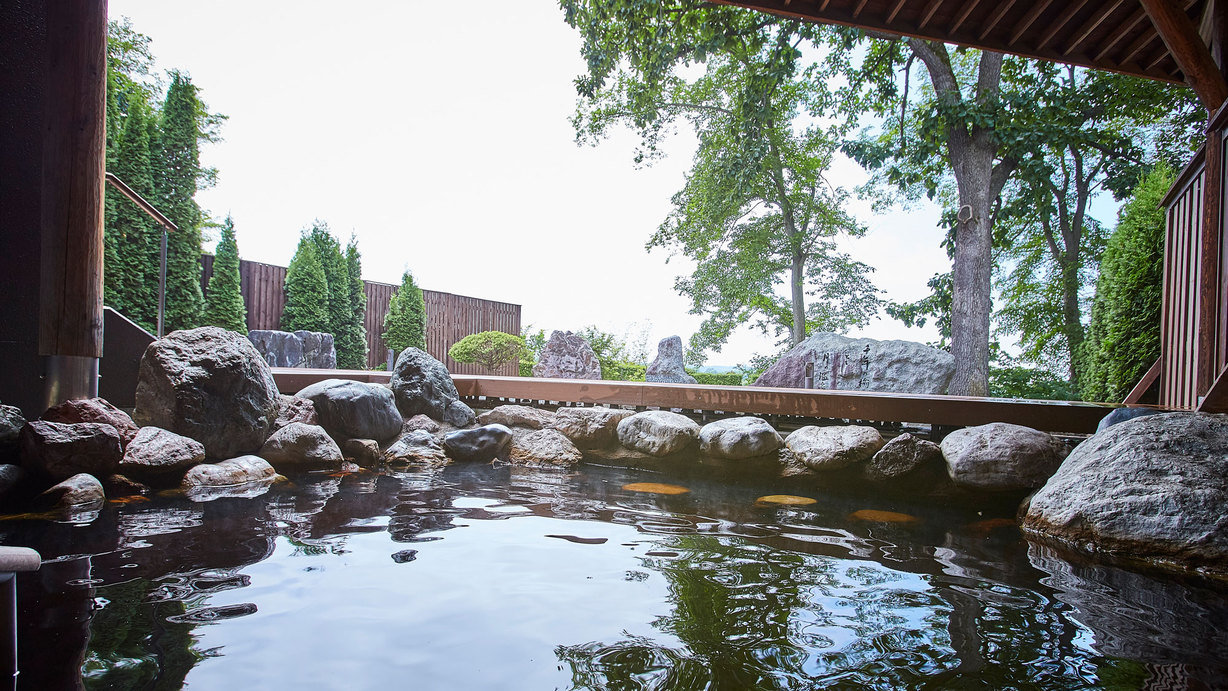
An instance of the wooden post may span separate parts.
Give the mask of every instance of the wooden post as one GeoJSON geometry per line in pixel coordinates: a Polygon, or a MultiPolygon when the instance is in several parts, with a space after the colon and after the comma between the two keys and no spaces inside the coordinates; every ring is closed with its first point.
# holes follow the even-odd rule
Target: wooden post
{"type": "Polygon", "coordinates": [[[41,237],[39,297],[39,355],[46,356],[48,400],[87,395],[96,390],[97,359],[102,355],[103,190],[105,166],[105,129],[107,0],[46,0],[46,99],[43,122],[41,237]]]}
{"type": "Polygon", "coordinates": [[[1164,43],[1186,77],[1186,81],[1194,90],[1209,113],[1215,113],[1228,97],[1228,84],[1195,26],[1183,9],[1170,0],[1140,0],[1141,4],[1164,43]]]}
{"type": "Polygon", "coordinates": [[[1217,324],[1219,293],[1221,218],[1222,193],[1224,184],[1223,167],[1223,144],[1222,129],[1213,121],[1207,135],[1205,151],[1206,161],[1203,190],[1203,215],[1199,243],[1197,339],[1195,346],[1195,378],[1196,395],[1206,395],[1219,374],[1217,365],[1217,324]]]}

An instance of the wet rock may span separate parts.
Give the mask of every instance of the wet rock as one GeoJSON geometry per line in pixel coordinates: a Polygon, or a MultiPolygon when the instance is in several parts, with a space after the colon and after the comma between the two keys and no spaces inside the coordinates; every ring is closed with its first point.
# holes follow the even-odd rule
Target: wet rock
{"type": "Polygon", "coordinates": [[[732,459],[743,459],[775,453],[783,444],[783,440],[771,425],[759,417],[739,417],[719,420],[703,426],[699,433],[700,449],[706,454],[715,458],[732,459]]]}
{"type": "Polygon", "coordinates": [[[948,475],[957,486],[967,489],[998,491],[1014,491],[1040,488],[1057,469],[1069,451],[1064,443],[1048,434],[1026,427],[1005,423],[992,423],[985,425],[965,428],[952,432],[942,440],[941,450],[946,461],[948,475]]]}
{"type": "Polygon", "coordinates": [[[1149,415],[1158,414],[1164,411],[1151,408],[1142,408],[1120,407],[1114,409],[1102,419],[1098,424],[1096,432],[1100,432],[1113,425],[1140,417],[1149,415]]]}
{"type": "Polygon", "coordinates": [[[459,400],[451,402],[447,407],[441,422],[460,428],[466,427],[474,423],[475,419],[474,411],[466,404],[459,400]]]}
{"type": "Polygon", "coordinates": [[[54,422],[67,423],[93,422],[112,425],[120,435],[122,445],[126,448],[137,434],[139,428],[130,416],[103,398],[97,397],[85,399],[70,399],[50,408],[42,414],[41,419],[54,422]]]}
{"type": "Polygon", "coordinates": [[[494,424],[500,424],[510,427],[522,427],[534,429],[540,429],[552,427],[556,419],[556,414],[542,409],[520,405],[501,405],[478,416],[477,421],[479,425],[494,424]]]}
{"type": "Polygon", "coordinates": [[[513,435],[510,429],[501,424],[492,424],[472,429],[454,431],[445,435],[442,441],[442,445],[448,457],[460,461],[488,462],[497,459],[508,460],[513,435]]]}
{"type": "Polygon", "coordinates": [[[21,429],[25,426],[26,421],[20,409],[16,407],[7,405],[0,405],[0,463],[16,464],[20,462],[20,445],[19,441],[21,429]]]}
{"type": "Polygon", "coordinates": [[[374,439],[381,441],[392,439],[400,433],[403,421],[397,409],[392,391],[382,385],[337,379],[327,379],[308,386],[298,392],[295,396],[313,401],[321,425],[335,439],[355,438],[374,439]]]}
{"type": "Polygon", "coordinates": [[[1186,412],[1176,412],[1143,417],[1113,426],[1082,442],[1065,460],[1055,474],[1031,498],[1023,511],[1022,529],[1081,551],[1099,552],[1211,571],[1228,576],[1228,530],[1224,517],[1224,506],[1228,504],[1228,416],[1186,412]]]}
{"type": "Polygon", "coordinates": [[[685,371],[683,348],[681,338],[677,335],[668,337],[659,341],[657,354],[655,358],[646,369],[645,382],[679,383],[696,384],[696,379],[685,371]]]}
{"type": "Polygon", "coordinates": [[[414,561],[416,558],[417,550],[408,549],[399,551],[391,555],[393,561],[399,564],[414,561]]]}
{"type": "Polygon", "coordinates": [[[694,444],[698,440],[700,429],[699,425],[688,417],[668,411],[657,410],[637,413],[620,421],[617,427],[618,440],[623,446],[658,457],[664,456],[679,452],[694,444]]]}
{"type": "Polygon", "coordinates": [[[425,430],[412,430],[404,435],[385,450],[383,455],[385,460],[391,463],[423,463],[431,465],[446,464],[448,460],[443,447],[433,434],[425,430]]]}
{"type": "Polygon", "coordinates": [[[600,364],[593,350],[584,338],[574,333],[554,330],[541,352],[538,361],[533,368],[533,376],[542,378],[601,380],[600,364]]]}
{"type": "Polygon", "coordinates": [[[327,369],[336,369],[336,353],[333,334],[302,330],[291,332],[272,330],[253,330],[248,332],[248,338],[257,350],[270,366],[327,369]]]}
{"type": "Polygon", "coordinates": [[[613,445],[617,440],[617,426],[622,420],[634,415],[636,411],[604,407],[563,407],[556,412],[552,427],[563,433],[579,448],[595,448],[613,445]]]}
{"type": "Polygon", "coordinates": [[[785,439],[785,444],[796,460],[807,469],[818,471],[836,470],[867,461],[884,446],[884,441],[877,429],[864,426],[806,426],[796,430],[785,439]]]}
{"type": "Polygon", "coordinates": [[[582,461],[583,455],[571,441],[559,431],[552,429],[541,429],[537,430],[514,433],[509,457],[514,463],[528,465],[540,465],[569,467],[582,461]]]}
{"type": "Polygon", "coordinates": [[[423,414],[417,414],[406,420],[402,427],[402,434],[417,430],[423,430],[431,434],[439,432],[441,428],[440,423],[423,414]]]}
{"type": "Polygon", "coordinates": [[[344,460],[343,455],[338,445],[327,433],[323,427],[301,423],[292,423],[273,434],[257,454],[279,470],[295,468],[302,469],[330,469],[340,467],[344,460]]]}
{"type": "Polygon", "coordinates": [[[954,373],[954,358],[950,353],[918,343],[896,340],[855,339],[831,333],[816,333],[792,348],[756,380],[753,386],[799,388],[804,386],[806,365],[814,364],[814,387],[820,389],[854,390],[938,394],[944,394],[954,373]]]}
{"type": "Polygon", "coordinates": [[[862,467],[864,479],[874,482],[887,482],[907,476],[923,468],[933,468],[941,465],[942,453],[939,445],[905,432],[889,441],[862,467]]]}
{"type": "Polygon", "coordinates": [[[40,498],[42,502],[58,510],[71,510],[89,506],[102,504],[106,498],[103,486],[93,475],[86,473],[79,473],[68,478],[55,485],[41,494],[40,498]]]}
{"type": "Polygon", "coordinates": [[[157,427],[148,426],[141,429],[128,446],[117,468],[117,472],[139,480],[161,486],[177,484],[187,470],[193,466],[205,462],[205,448],[200,442],[157,427]]]}
{"type": "Polygon", "coordinates": [[[271,482],[276,476],[276,471],[266,460],[254,455],[246,455],[211,464],[201,464],[193,467],[185,474],[180,487],[186,491],[200,488],[234,487],[254,483],[271,482]]]}
{"type": "Polygon", "coordinates": [[[139,495],[145,495],[151,492],[151,487],[121,474],[112,474],[103,479],[102,482],[106,495],[110,497],[119,497],[139,495]]]}
{"type": "Polygon", "coordinates": [[[369,467],[379,464],[381,456],[379,444],[376,440],[366,439],[346,439],[340,445],[342,456],[348,460],[352,460],[360,466],[369,467]]]}
{"type": "Polygon", "coordinates": [[[153,425],[195,439],[204,445],[207,458],[229,458],[258,450],[268,438],[277,415],[278,391],[268,365],[245,336],[216,327],[203,327],[172,333],[150,345],[142,356],[136,393],[135,421],[143,426],[153,425]]]}
{"type": "Polygon", "coordinates": [[[314,403],[310,400],[293,396],[278,394],[278,413],[273,425],[274,432],[294,422],[312,425],[319,425],[319,418],[314,403]]]}
{"type": "Polygon", "coordinates": [[[21,431],[22,465],[33,474],[43,476],[57,482],[81,473],[105,476],[113,472],[123,454],[119,435],[112,425],[100,423],[60,423],[36,420],[27,424],[21,431]]]}
{"type": "Polygon", "coordinates": [[[442,363],[420,349],[411,347],[402,351],[398,356],[391,375],[389,385],[395,395],[396,405],[403,416],[407,418],[420,414],[425,414],[435,420],[443,420],[450,405],[460,399],[450,374],[442,363]]]}

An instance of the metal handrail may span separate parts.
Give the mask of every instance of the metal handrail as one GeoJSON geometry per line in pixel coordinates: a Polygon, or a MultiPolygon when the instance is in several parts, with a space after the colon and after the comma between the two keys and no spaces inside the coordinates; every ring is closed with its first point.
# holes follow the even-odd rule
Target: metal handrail
{"type": "Polygon", "coordinates": [[[159,298],[157,316],[157,335],[160,339],[164,334],[165,288],[166,284],[168,231],[175,232],[179,229],[173,222],[113,173],[105,172],[105,180],[163,227],[160,248],[159,298]]]}

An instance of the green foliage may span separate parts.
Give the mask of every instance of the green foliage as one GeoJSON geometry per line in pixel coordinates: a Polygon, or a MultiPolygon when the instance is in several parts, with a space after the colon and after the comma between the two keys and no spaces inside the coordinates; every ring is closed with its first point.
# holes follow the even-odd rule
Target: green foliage
{"type": "Polygon", "coordinates": [[[1160,202],[1173,182],[1173,171],[1166,166],[1159,166],[1140,180],[1131,197],[1121,210],[1117,227],[1109,240],[1103,257],[1084,348],[1084,358],[1080,392],[1084,400],[1120,402],[1159,356],[1160,347],[1159,334],[1165,221],[1160,202]]]}
{"type": "Polygon", "coordinates": [[[345,250],[346,284],[346,309],[336,337],[337,347],[338,367],[344,369],[366,369],[368,352],[366,328],[364,322],[367,302],[361,275],[361,256],[358,249],[356,239],[352,236],[345,250]]]}
{"type": "Polygon", "coordinates": [[[519,359],[525,347],[525,341],[519,336],[497,331],[487,331],[469,335],[452,345],[448,352],[448,356],[460,363],[477,363],[492,373],[505,364],[519,359]]]}
{"type": "MultiPolygon", "coordinates": [[[[159,279],[161,229],[143,210],[108,185],[106,209],[109,213],[104,221],[104,298],[108,304],[151,332],[156,329],[159,279]]],[[[114,160],[109,163],[110,170],[146,199],[154,196],[153,162],[151,158],[151,142],[156,133],[156,117],[143,91],[130,86],[131,90],[125,97],[126,114],[118,115],[122,122],[122,129],[114,145],[114,160]]]]}
{"type": "Polygon", "coordinates": [[[236,238],[232,219],[228,216],[221,229],[221,236],[217,245],[212,274],[208,284],[203,324],[221,327],[246,335],[247,331],[246,318],[246,310],[240,288],[240,264],[236,238]]]}
{"type": "Polygon", "coordinates": [[[519,358],[519,375],[523,377],[532,377],[532,370],[547,340],[544,329],[538,329],[534,331],[532,325],[527,325],[521,329],[521,337],[525,344],[519,358]]]}
{"type": "Polygon", "coordinates": [[[339,242],[331,233],[326,223],[317,219],[304,232],[304,236],[313,244],[316,255],[323,269],[328,289],[326,306],[329,316],[329,328],[324,330],[337,336],[342,332],[351,315],[349,277],[346,260],[339,242]]]}
{"type": "Polygon", "coordinates": [[[695,370],[687,369],[686,372],[696,379],[698,384],[707,385],[730,386],[741,386],[743,383],[743,374],[739,371],[721,373],[703,372],[695,370]]]}
{"type": "Polygon", "coordinates": [[[622,359],[601,361],[602,379],[616,381],[645,381],[647,365],[622,359]]]}
{"type": "Polygon", "coordinates": [[[778,361],[788,349],[783,347],[776,353],[767,355],[757,354],[753,356],[748,363],[740,364],[737,369],[742,375],[742,379],[745,384],[750,385],[760,377],[764,372],[778,361]]]}
{"type": "Polygon", "coordinates": [[[426,310],[421,290],[416,286],[412,274],[407,270],[403,275],[401,286],[391,299],[389,305],[389,310],[384,320],[382,337],[386,346],[398,352],[410,346],[425,350],[426,320],[426,310]]]}
{"type": "Polygon", "coordinates": [[[798,46],[816,45],[824,29],[792,20],[765,18],[762,14],[686,0],[674,6],[633,1],[566,0],[563,5],[568,23],[581,31],[588,72],[576,80],[581,102],[574,123],[579,139],[597,142],[619,123],[635,128],[641,139],[638,162],[658,155],[657,145],[679,120],[687,122],[699,135],[699,147],[684,189],[673,197],[674,208],[647,246],[683,255],[697,265],[690,276],[677,279],[675,289],[692,300],[691,312],[707,317],[690,342],[691,360],[700,360],[706,350],[719,350],[736,327],[752,322],[764,331],[799,342],[809,330],[842,330],[868,321],[879,309],[878,292],[867,279],[870,268],[835,250],[834,237],[864,232],[843,209],[847,193],[830,185],[824,176],[835,146],[831,133],[803,122],[799,115],[828,101],[829,94],[798,46]]]}
{"type": "Polygon", "coordinates": [[[301,240],[288,268],[284,287],[286,298],[280,322],[281,329],[285,331],[304,330],[318,332],[329,332],[330,316],[327,310],[328,300],[328,288],[324,270],[317,256],[314,244],[305,235],[301,240]]]}
{"type": "Polygon", "coordinates": [[[1015,365],[1001,367],[991,366],[989,372],[989,393],[990,397],[1050,400],[1078,400],[1077,393],[1068,381],[1049,370],[1015,365]]]}

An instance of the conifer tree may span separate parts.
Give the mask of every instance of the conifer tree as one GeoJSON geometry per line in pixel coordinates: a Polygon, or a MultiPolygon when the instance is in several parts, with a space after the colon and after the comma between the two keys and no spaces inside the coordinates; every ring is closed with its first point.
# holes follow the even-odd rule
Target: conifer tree
{"type": "Polygon", "coordinates": [[[346,260],[339,242],[331,233],[326,223],[316,220],[304,234],[312,243],[328,284],[328,294],[326,306],[329,316],[329,326],[326,330],[338,338],[349,319],[350,310],[349,287],[349,278],[346,260]]]}
{"type": "Polygon", "coordinates": [[[337,338],[338,366],[345,369],[364,369],[367,365],[367,354],[366,331],[364,322],[367,302],[361,272],[361,256],[358,249],[356,240],[352,235],[345,253],[348,282],[348,301],[349,309],[348,318],[337,338]]]}
{"type": "MultiPolygon", "coordinates": [[[[114,287],[114,307],[149,331],[155,330],[157,318],[161,229],[144,211],[112,189],[107,193],[115,198],[111,223],[115,256],[112,266],[105,270],[110,273],[109,281],[114,287]]],[[[147,199],[153,198],[155,192],[151,142],[154,136],[155,120],[144,94],[134,90],[126,95],[127,110],[113,170],[117,176],[136,192],[147,199]]]]}
{"type": "Polygon", "coordinates": [[[385,317],[382,337],[386,346],[396,351],[400,351],[412,346],[425,350],[426,312],[422,292],[416,285],[410,271],[404,271],[401,286],[390,300],[388,313],[385,317]]]}
{"type": "Polygon", "coordinates": [[[235,232],[232,219],[228,216],[221,229],[221,237],[217,245],[212,274],[209,281],[204,314],[204,324],[220,327],[243,334],[247,334],[246,311],[240,287],[240,265],[235,232]]]}
{"type": "Polygon", "coordinates": [[[288,268],[284,288],[286,299],[280,322],[281,329],[285,331],[304,330],[318,332],[329,332],[328,289],[324,271],[317,257],[314,244],[305,235],[300,242],[288,268]]]}
{"type": "Polygon", "coordinates": [[[159,145],[161,164],[155,184],[159,193],[160,208],[179,229],[168,237],[165,322],[167,331],[195,327],[201,322],[204,301],[200,283],[200,254],[202,213],[194,198],[200,181],[208,175],[199,162],[199,141],[207,136],[204,130],[207,113],[197,94],[197,89],[186,76],[174,71],[161,113],[159,145]]]}

